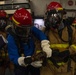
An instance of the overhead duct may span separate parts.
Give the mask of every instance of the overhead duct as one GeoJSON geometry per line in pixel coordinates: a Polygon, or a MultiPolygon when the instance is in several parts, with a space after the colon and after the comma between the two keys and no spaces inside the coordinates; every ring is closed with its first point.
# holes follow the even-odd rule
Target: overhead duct
{"type": "Polygon", "coordinates": [[[17,9],[21,7],[22,7],[26,8],[31,14],[31,9],[30,4],[28,0],[21,0],[23,1],[19,0],[21,1],[17,0],[19,1],[15,0],[8,0],[6,1],[0,1],[0,10],[4,10],[8,13],[6,14],[13,14],[16,10],[17,9]]]}

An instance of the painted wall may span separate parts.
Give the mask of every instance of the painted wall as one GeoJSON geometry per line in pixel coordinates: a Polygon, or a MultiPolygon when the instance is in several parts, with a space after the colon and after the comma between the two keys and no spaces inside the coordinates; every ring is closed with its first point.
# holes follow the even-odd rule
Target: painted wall
{"type": "Polygon", "coordinates": [[[76,0],[61,0],[61,2],[62,6],[66,9],[71,9],[73,11],[67,11],[67,16],[69,16],[74,17],[76,14],[76,0]],[[72,5],[67,4],[70,2],[68,1],[72,1],[73,2],[72,5]]]}
{"type": "MultiPolygon", "coordinates": [[[[63,7],[63,8],[68,9],[72,9],[76,10],[76,0],[30,0],[31,2],[31,8],[36,16],[43,16],[45,14],[46,8],[46,7],[50,2],[55,1],[60,2],[63,7]],[[68,4],[68,1],[72,1],[73,3],[70,7],[68,4]]],[[[12,3],[12,1],[15,3],[22,3],[28,1],[26,0],[8,0],[4,2],[8,3],[12,3]]],[[[75,11],[69,11],[71,12],[66,12],[68,13],[67,16],[75,16],[75,11]]]]}
{"type": "MultiPolygon", "coordinates": [[[[73,5],[69,6],[68,3],[69,0],[31,0],[32,8],[35,14],[36,15],[40,15],[41,16],[42,14],[42,17],[45,13],[46,7],[50,2],[55,1],[60,2],[63,7],[63,8],[68,9],[72,9],[76,10],[76,1],[75,0],[71,0],[73,1],[73,5]]],[[[75,11],[68,11],[70,12],[66,12],[68,13],[67,16],[74,16],[75,15],[75,11]]]]}
{"type": "MultiPolygon", "coordinates": [[[[45,14],[46,8],[46,6],[53,0],[31,0],[32,8],[36,16],[43,16],[45,14]]],[[[53,1],[58,1],[59,3],[59,0],[55,0],[53,1]]]]}

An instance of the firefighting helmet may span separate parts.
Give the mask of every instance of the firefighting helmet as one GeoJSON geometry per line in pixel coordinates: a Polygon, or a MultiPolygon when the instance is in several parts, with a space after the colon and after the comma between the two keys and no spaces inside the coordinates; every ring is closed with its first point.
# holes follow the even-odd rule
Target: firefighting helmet
{"type": "Polygon", "coordinates": [[[18,9],[14,12],[14,13],[12,17],[12,19],[17,26],[21,27],[32,26],[32,17],[30,13],[24,8],[20,8],[18,9]]]}
{"type": "Polygon", "coordinates": [[[0,10],[0,18],[7,18],[8,17],[7,13],[3,10],[0,10]]]}
{"type": "Polygon", "coordinates": [[[4,31],[5,28],[7,24],[7,20],[8,16],[6,12],[4,10],[0,10],[0,30],[4,31]]]}
{"type": "Polygon", "coordinates": [[[63,10],[63,9],[61,4],[57,2],[52,2],[47,6],[47,10],[55,10],[53,9],[58,10],[63,10]]]}
{"type": "Polygon", "coordinates": [[[57,25],[58,27],[62,20],[62,13],[63,9],[60,3],[56,2],[52,2],[47,6],[47,10],[46,15],[47,16],[45,22],[45,26],[48,28],[55,28],[53,29],[57,28],[57,25]]]}
{"type": "Polygon", "coordinates": [[[20,37],[23,41],[28,39],[30,35],[31,31],[30,33],[31,29],[32,25],[33,25],[32,22],[32,18],[31,13],[30,13],[24,8],[20,8],[16,10],[11,18],[12,23],[13,23],[15,34],[20,37]]]}
{"type": "Polygon", "coordinates": [[[72,24],[72,26],[75,26],[76,28],[76,18],[75,18],[72,24]]]}

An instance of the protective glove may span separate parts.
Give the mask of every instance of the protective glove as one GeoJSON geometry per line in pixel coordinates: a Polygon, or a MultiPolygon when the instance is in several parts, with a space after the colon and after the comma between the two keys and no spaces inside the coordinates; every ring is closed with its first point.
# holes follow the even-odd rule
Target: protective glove
{"type": "Polygon", "coordinates": [[[37,68],[41,67],[43,62],[41,61],[35,61],[31,63],[32,66],[37,68]]]}
{"type": "Polygon", "coordinates": [[[51,57],[52,55],[52,49],[50,48],[49,41],[48,40],[44,40],[42,41],[41,42],[41,46],[44,52],[46,52],[47,56],[47,58],[51,57]]]}
{"type": "Polygon", "coordinates": [[[25,67],[29,65],[30,63],[31,65],[32,60],[31,56],[26,56],[28,57],[19,57],[18,60],[18,64],[21,66],[25,66],[25,67]]]}

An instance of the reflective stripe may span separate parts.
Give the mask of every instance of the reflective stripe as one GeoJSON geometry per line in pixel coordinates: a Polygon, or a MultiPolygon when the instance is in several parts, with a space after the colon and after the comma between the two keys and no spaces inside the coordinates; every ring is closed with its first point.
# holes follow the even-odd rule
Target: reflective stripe
{"type": "Polygon", "coordinates": [[[63,10],[63,8],[57,8],[57,10],[63,10]]]}
{"type": "Polygon", "coordinates": [[[76,50],[76,45],[71,45],[75,50],[76,50]]]}
{"type": "Polygon", "coordinates": [[[60,62],[62,63],[57,63],[57,65],[61,66],[65,64],[64,62],[60,62]]]}
{"type": "Polygon", "coordinates": [[[13,21],[17,24],[15,25],[21,24],[19,22],[14,19],[14,17],[12,17],[13,21]]]}
{"type": "Polygon", "coordinates": [[[53,48],[66,48],[70,45],[68,44],[51,44],[50,47],[53,48]]]}
{"type": "MultiPolygon", "coordinates": [[[[62,48],[65,49],[70,46],[68,45],[70,44],[51,44],[50,47],[52,48],[56,48],[54,49],[59,48],[57,49],[61,48],[60,49],[62,48]]],[[[75,49],[76,49],[76,45],[72,44],[71,46],[75,49]]]]}
{"type": "MultiPolygon", "coordinates": [[[[64,62],[58,62],[57,65],[61,66],[65,64],[64,62]]],[[[53,62],[49,60],[48,59],[48,63],[53,65],[53,62]]]]}
{"type": "MultiPolygon", "coordinates": [[[[51,44],[50,47],[53,48],[65,48],[65,50],[68,46],[69,48],[69,44],[51,44]]],[[[61,66],[65,64],[64,62],[58,62],[57,65],[61,66]]],[[[74,44],[72,44],[71,47],[73,47],[76,51],[76,45],[74,44]]],[[[53,64],[51,60],[47,61],[51,64],[53,64]]]]}
{"type": "Polygon", "coordinates": [[[41,51],[41,50],[37,50],[36,53],[42,52],[41,51]]]}

